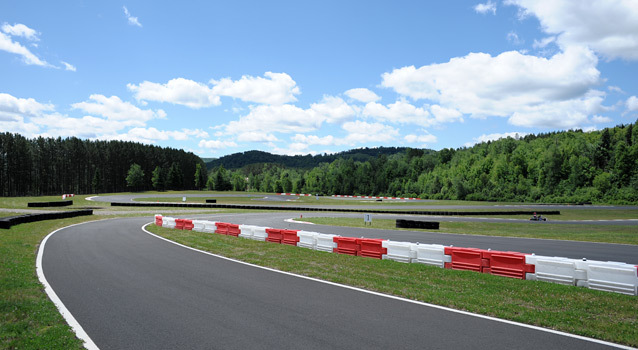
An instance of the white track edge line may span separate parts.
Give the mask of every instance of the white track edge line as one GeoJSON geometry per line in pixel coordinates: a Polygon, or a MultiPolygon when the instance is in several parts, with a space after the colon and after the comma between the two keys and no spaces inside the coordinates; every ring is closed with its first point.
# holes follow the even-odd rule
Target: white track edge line
{"type": "Polygon", "coordinates": [[[50,233],[44,238],[40,244],[36,261],[36,270],[39,281],[44,285],[44,289],[49,298],[54,304],[67,323],[72,329],[78,338],[84,342],[83,346],[89,350],[100,350],[97,346],[75,318],[59,298],[45,277],[42,266],[43,252],[47,241],[53,234],[61,230],[71,227],[83,224],[85,223],[80,223],[60,228],[50,233]]]}
{"type": "Polygon", "coordinates": [[[245,265],[287,275],[339,287],[365,293],[411,303],[419,305],[465,315],[522,327],[545,332],[600,344],[621,349],[637,349],[623,345],[564,332],[521,323],[517,322],[469,312],[409,299],[367,290],[360,288],[323,280],[266,267],[257,265],[211,253],[184,245],[152,233],[145,228],[154,222],[150,222],[142,226],[142,230],[150,235],[181,247],[218,258],[245,265]]]}

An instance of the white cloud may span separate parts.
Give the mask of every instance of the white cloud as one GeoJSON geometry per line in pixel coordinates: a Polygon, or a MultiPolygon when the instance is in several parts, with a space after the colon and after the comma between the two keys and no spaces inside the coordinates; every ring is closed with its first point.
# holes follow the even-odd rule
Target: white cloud
{"type": "Polygon", "coordinates": [[[43,127],[46,127],[46,131],[41,135],[44,137],[68,137],[73,136],[92,139],[98,138],[102,138],[106,135],[113,135],[119,131],[126,128],[127,124],[121,121],[109,121],[105,119],[92,116],[85,116],[81,118],[74,118],[55,113],[32,118],[31,119],[32,122],[43,127]]]}
{"type": "Polygon", "coordinates": [[[592,122],[597,124],[604,123],[610,123],[612,122],[612,118],[596,115],[591,118],[592,122]]]}
{"type": "Polygon", "coordinates": [[[433,120],[430,116],[429,112],[426,108],[416,107],[408,102],[404,99],[401,99],[393,103],[386,106],[375,102],[371,102],[366,105],[363,111],[363,115],[369,117],[382,121],[403,124],[412,124],[424,126],[428,126],[432,124],[433,120]]]}
{"type": "Polygon", "coordinates": [[[340,122],[354,117],[358,111],[357,107],[349,105],[342,99],[338,97],[328,96],[324,96],[320,103],[311,104],[310,113],[314,112],[314,115],[318,118],[327,122],[332,123],[340,122]]]}
{"type": "Polygon", "coordinates": [[[229,78],[225,78],[218,81],[212,80],[209,82],[214,85],[213,89],[213,93],[220,96],[226,96],[240,99],[247,102],[253,102],[267,104],[279,105],[296,101],[295,95],[300,94],[300,90],[295,81],[287,73],[280,73],[266,72],[263,77],[242,76],[240,80],[233,81],[229,78]]]}
{"type": "Polygon", "coordinates": [[[129,24],[132,25],[140,27],[142,27],[142,24],[139,22],[138,17],[135,17],[130,14],[126,6],[123,6],[124,13],[127,19],[129,24]]]}
{"type": "Polygon", "coordinates": [[[34,55],[31,51],[17,42],[14,42],[7,34],[0,32],[0,50],[15,54],[22,56],[24,63],[31,65],[35,65],[47,67],[52,67],[50,64],[34,55]]]}
{"type": "Polygon", "coordinates": [[[70,71],[76,72],[76,67],[66,62],[62,61],[60,62],[65,66],[65,70],[70,71]]]}
{"type": "Polygon", "coordinates": [[[462,113],[457,110],[453,108],[448,108],[442,107],[438,105],[433,105],[430,107],[430,111],[435,117],[436,123],[447,123],[457,121],[463,121],[462,113]]]}
{"type": "Polygon", "coordinates": [[[16,118],[9,120],[0,119],[0,129],[4,132],[18,133],[26,137],[36,137],[40,130],[40,126],[34,123],[30,122],[26,122],[23,117],[16,117],[16,118]]]}
{"type": "Polygon", "coordinates": [[[511,132],[507,133],[502,133],[484,134],[476,138],[473,138],[473,142],[468,142],[463,146],[470,147],[479,143],[491,141],[495,141],[501,139],[510,137],[515,139],[519,139],[524,137],[528,135],[528,133],[520,132],[511,132]]]}
{"type": "Polygon", "coordinates": [[[247,132],[257,132],[270,133],[274,132],[285,133],[303,133],[316,130],[320,127],[325,118],[312,110],[305,110],[296,106],[288,104],[282,105],[260,105],[252,108],[247,116],[242,116],[239,120],[230,122],[226,127],[226,133],[231,134],[239,134],[247,132]]]}
{"type": "Polygon", "coordinates": [[[414,134],[409,134],[404,137],[405,141],[409,143],[421,143],[426,145],[428,144],[435,143],[438,141],[437,137],[431,134],[427,133],[426,134],[422,134],[418,135],[414,134]]]}
{"type": "Polygon", "coordinates": [[[605,94],[594,89],[581,98],[577,98],[563,101],[555,101],[537,105],[530,105],[521,107],[518,111],[514,112],[507,122],[513,125],[540,128],[559,128],[563,129],[580,128],[589,123],[588,116],[606,109],[602,105],[605,94]]]}
{"type": "Polygon", "coordinates": [[[592,92],[592,88],[601,82],[600,73],[596,68],[598,60],[593,51],[580,47],[570,47],[566,51],[547,58],[525,55],[515,51],[506,52],[494,57],[484,53],[471,53],[464,57],[453,58],[447,63],[427,65],[416,69],[414,66],[404,67],[382,75],[382,86],[391,88],[401,95],[410,97],[416,100],[423,99],[431,100],[446,108],[451,108],[474,117],[500,116],[513,118],[514,125],[534,124],[540,122],[549,127],[554,127],[567,124],[572,125],[584,119],[576,115],[584,110],[577,102],[588,102],[587,111],[596,109],[589,103],[594,102],[602,103],[602,99],[592,92]],[[528,118],[534,117],[537,121],[522,122],[521,114],[528,118]],[[539,111],[551,113],[551,119],[540,116],[539,111]],[[563,108],[569,107],[577,110],[554,110],[558,107],[563,108]],[[565,115],[572,115],[571,120],[565,120],[565,115]]]}
{"type": "Polygon", "coordinates": [[[608,90],[611,92],[615,92],[624,94],[625,93],[620,87],[616,86],[608,86],[608,90]]]}
{"type": "Polygon", "coordinates": [[[279,141],[277,137],[270,133],[266,133],[255,131],[247,132],[242,133],[237,136],[237,141],[244,142],[274,142],[279,141]]]}
{"type": "Polygon", "coordinates": [[[557,43],[564,49],[571,46],[587,46],[609,59],[620,58],[631,60],[638,60],[638,3],[634,0],[596,0],[584,1],[562,0],[508,0],[504,3],[518,6],[525,16],[533,15],[539,20],[543,31],[548,34],[557,36],[557,43]]]}
{"type": "Polygon", "coordinates": [[[85,111],[86,113],[100,115],[106,118],[109,122],[114,121],[118,121],[127,126],[145,126],[146,122],[152,119],[162,119],[166,117],[166,113],[162,110],[152,111],[154,110],[143,110],[127,102],[122,101],[119,97],[115,96],[108,97],[98,94],[94,94],[89,97],[92,102],[83,102],[72,104],[72,108],[85,111]]]}
{"type": "Polygon", "coordinates": [[[128,131],[128,135],[133,137],[137,139],[145,140],[150,143],[153,143],[157,140],[167,140],[172,139],[176,140],[183,141],[187,140],[192,137],[199,138],[205,138],[209,137],[208,133],[199,129],[183,129],[179,131],[161,131],[153,127],[149,128],[134,128],[128,131]]]}
{"type": "Polygon", "coordinates": [[[214,94],[211,88],[201,83],[182,78],[177,78],[169,81],[165,84],[161,84],[145,81],[138,85],[128,84],[127,88],[134,93],[136,100],[148,101],[167,102],[187,106],[191,108],[201,108],[221,104],[219,97],[214,94]]]}
{"type": "Polygon", "coordinates": [[[35,29],[30,28],[23,24],[19,24],[9,25],[8,23],[4,23],[1,28],[3,32],[12,36],[24,37],[28,40],[33,41],[39,41],[39,34],[35,29]]]}
{"type": "Polygon", "coordinates": [[[4,93],[0,93],[0,121],[16,121],[21,120],[20,118],[25,116],[30,117],[39,116],[46,112],[55,110],[53,104],[43,104],[38,102],[32,98],[24,99],[15,97],[9,94],[4,93]]]}
{"type": "Polygon", "coordinates": [[[356,88],[345,91],[345,95],[354,100],[365,103],[374,102],[380,100],[381,98],[371,90],[364,88],[356,88]]]}
{"type": "Polygon", "coordinates": [[[334,145],[337,140],[331,135],[323,137],[319,137],[315,135],[309,135],[297,134],[291,139],[297,143],[300,143],[308,145],[321,145],[325,146],[334,145]]]}
{"type": "Polygon", "coordinates": [[[481,4],[481,3],[474,6],[474,10],[478,13],[482,14],[486,14],[490,11],[494,16],[496,13],[497,4],[491,1],[486,2],[488,3],[481,4]]]}
{"type": "Polygon", "coordinates": [[[237,145],[236,143],[232,141],[216,140],[201,140],[198,144],[199,147],[213,150],[217,150],[232,147],[236,147],[237,145]]]}
{"type": "Polygon", "coordinates": [[[626,106],[629,111],[638,111],[638,97],[634,96],[630,96],[626,101],[626,106]]]}
{"type": "Polygon", "coordinates": [[[288,144],[288,148],[281,148],[273,146],[271,153],[275,154],[284,155],[291,155],[289,156],[298,155],[304,155],[309,154],[314,155],[318,152],[308,150],[308,144],[298,143],[292,143],[288,144]]]}
{"type": "Polygon", "coordinates": [[[344,123],[341,128],[350,133],[343,139],[338,141],[339,144],[343,144],[354,145],[358,144],[381,143],[381,144],[390,142],[400,135],[399,134],[398,130],[390,126],[378,123],[369,123],[357,120],[358,121],[344,123]]]}

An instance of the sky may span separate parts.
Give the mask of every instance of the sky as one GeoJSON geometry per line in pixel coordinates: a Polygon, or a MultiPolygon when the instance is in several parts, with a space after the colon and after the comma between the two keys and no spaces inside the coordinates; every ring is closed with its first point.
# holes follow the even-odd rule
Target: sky
{"type": "Polygon", "coordinates": [[[478,142],[560,130],[581,129],[588,132],[638,120],[638,0],[374,1],[123,1],[4,1],[0,2],[0,132],[18,133],[27,137],[74,137],[96,140],[124,140],[182,149],[206,158],[253,150],[289,155],[333,153],[360,147],[392,146],[435,149],[469,147],[478,142]]]}

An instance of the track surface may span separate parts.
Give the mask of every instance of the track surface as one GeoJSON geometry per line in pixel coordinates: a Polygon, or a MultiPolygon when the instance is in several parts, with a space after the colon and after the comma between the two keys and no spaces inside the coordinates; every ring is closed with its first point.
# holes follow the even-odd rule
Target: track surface
{"type": "Polygon", "coordinates": [[[49,283],[69,310],[96,344],[103,349],[295,349],[358,348],[378,349],[399,348],[444,348],[537,349],[542,348],[579,349],[605,348],[604,345],[574,338],[388,298],[253,267],[189,250],[144,233],[140,227],[151,218],[126,218],[87,223],[60,230],[49,238],[43,252],[43,271],[49,283]]]}

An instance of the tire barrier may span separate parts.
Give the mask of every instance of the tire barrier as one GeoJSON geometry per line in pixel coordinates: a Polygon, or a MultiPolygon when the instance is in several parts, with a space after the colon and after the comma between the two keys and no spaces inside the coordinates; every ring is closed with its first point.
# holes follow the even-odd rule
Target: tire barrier
{"type": "Polygon", "coordinates": [[[204,202],[209,203],[216,203],[216,199],[206,199],[206,201],[204,202]]]}
{"type": "Polygon", "coordinates": [[[28,214],[16,216],[6,217],[0,218],[0,229],[10,229],[12,226],[21,224],[48,220],[52,220],[82,216],[93,215],[93,210],[88,209],[86,210],[79,210],[59,212],[52,212],[42,213],[28,214]]]}
{"type": "Polygon", "coordinates": [[[397,219],[396,222],[396,228],[405,228],[428,229],[433,229],[438,230],[441,223],[437,222],[421,221],[415,220],[411,220],[397,219]]]}
{"type": "Polygon", "coordinates": [[[532,280],[549,282],[638,296],[638,266],[619,262],[607,262],[582,259],[572,259],[561,257],[551,257],[508,251],[496,251],[474,248],[446,246],[437,244],[425,244],[406,242],[398,242],[382,239],[343,237],[338,235],[304,231],[270,228],[251,225],[240,225],[212,221],[177,219],[156,214],[155,219],[156,225],[174,229],[179,222],[185,228],[191,226],[193,231],[229,235],[256,240],[291,245],[320,251],[381,259],[393,260],[404,263],[417,263],[455,270],[465,270],[524,280],[532,280]]]}
{"type": "Polygon", "coordinates": [[[31,202],[27,203],[28,208],[29,207],[60,207],[73,205],[73,201],[71,200],[67,200],[69,201],[61,201],[41,202],[31,202]]]}
{"type": "Polygon", "coordinates": [[[531,216],[535,213],[539,215],[560,215],[560,211],[540,211],[536,210],[500,211],[456,211],[452,212],[444,211],[420,211],[388,210],[364,209],[351,209],[329,208],[282,206],[258,206],[252,205],[230,204],[194,203],[172,203],[142,202],[111,202],[111,206],[134,207],[181,207],[196,208],[229,209],[259,210],[294,211],[316,211],[339,212],[362,213],[391,214],[423,215],[432,216],[482,216],[505,215],[527,215],[531,216]]]}

